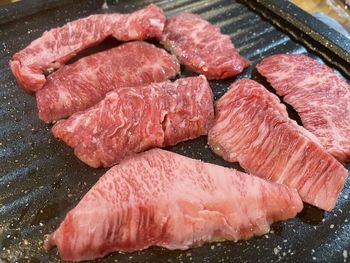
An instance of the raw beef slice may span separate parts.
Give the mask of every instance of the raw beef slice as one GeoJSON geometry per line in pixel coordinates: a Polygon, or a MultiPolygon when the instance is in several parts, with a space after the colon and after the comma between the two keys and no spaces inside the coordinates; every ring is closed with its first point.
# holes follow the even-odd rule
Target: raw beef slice
{"type": "Polygon", "coordinates": [[[45,74],[48,74],[58,68],[80,51],[88,47],[96,44],[111,36],[121,41],[140,40],[155,37],[160,37],[162,33],[165,21],[165,16],[162,9],[152,4],[147,7],[130,14],[104,14],[94,15],[73,21],[61,27],[52,29],[43,33],[41,37],[33,41],[29,46],[15,54],[10,62],[11,69],[19,84],[28,92],[35,92],[43,87],[45,83],[45,74]]]}
{"type": "Polygon", "coordinates": [[[166,22],[162,38],[162,42],[172,53],[178,57],[181,62],[194,71],[205,75],[210,79],[222,79],[231,77],[237,75],[242,72],[245,68],[249,66],[249,61],[239,55],[231,41],[229,36],[221,33],[219,28],[202,19],[200,16],[189,13],[183,13],[170,19],[166,22]]]}
{"type": "Polygon", "coordinates": [[[56,120],[67,117],[78,111],[84,110],[100,101],[104,97],[106,93],[120,87],[146,85],[153,82],[161,82],[174,77],[179,73],[180,67],[175,57],[163,50],[145,42],[129,42],[112,49],[94,54],[79,60],[73,64],[64,66],[49,76],[43,88],[36,93],[37,103],[39,114],[39,118],[46,122],[50,122],[56,120]]]}
{"type": "Polygon", "coordinates": [[[280,96],[284,96],[284,101],[294,107],[299,114],[304,127],[317,136],[324,148],[331,154],[341,161],[344,162],[350,161],[350,85],[341,77],[335,73],[332,69],[305,55],[283,54],[271,56],[265,59],[257,66],[259,73],[265,76],[280,96]]]}
{"type": "Polygon", "coordinates": [[[122,251],[127,252],[145,249],[151,246],[159,246],[171,249],[187,249],[209,241],[246,239],[267,233],[271,223],[293,217],[303,208],[298,192],[283,185],[269,182],[235,170],[203,162],[159,149],[154,149],[138,155],[110,169],[83,198],[75,208],[69,212],[59,228],[44,241],[47,249],[57,245],[61,257],[66,260],[89,260],[104,256],[114,251],[122,251]]]}
{"type": "Polygon", "coordinates": [[[179,79],[174,82],[153,83],[147,86],[133,88],[129,87],[118,89],[107,94],[105,98],[99,103],[85,111],[76,113],[66,120],[62,120],[56,123],[52,130],[55,137],[62,140],[72,148],[79,159],[93,167],[109,167],[119,162],[127,156],[154,147],[163,147],[176,144],[182,141],[196,138],[202,135],[206,135],[214,117],[212,92],[208,82],[204,76],[179,79]]]}
{"type": "Polygon", "coordinates": [[[347,170],[335,159],[324,150],[319,144],[314,142],[308,132],[289,118],[284,105],[281,104],[278,98],[256,82],[248,79],[242,79],[232,84],[229,90],[216,104],[216,118],[213,125],[208,134],[208,141],[212,149],[226,160],[232,162],[239,162],[242,167],[252,174],[278,183],[282,183],[297,189],[303,201],[328,211],[332,210],[347,177],[347,170]]]}

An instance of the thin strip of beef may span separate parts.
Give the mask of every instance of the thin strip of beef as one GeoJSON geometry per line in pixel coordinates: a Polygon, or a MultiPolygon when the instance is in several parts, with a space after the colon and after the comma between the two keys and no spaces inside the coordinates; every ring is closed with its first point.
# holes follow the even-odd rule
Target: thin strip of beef
{"type": "Polygon", "coordinates": [[[209,84],[204,76],[179,79],[174,82],[153,83],[147,86],[132,88],[121,88],[111,92],[99,103],[85,111],[76,113],[66,120],[57,121],[52,130],[55,137],[62,140],[72,148],[79,159],[93,167],[109,167],[119,162],[127,156],[154,147],[163,147],[176,144],[182,141],[196,138],[202,135],[206,135],[214,117],[213,106],[213,96],[209,84]]]}
{"type": "Polygon", "coordinates": [[[89,260],[101,257],[115,251],[127,252],[145,249],[151,246],[159,246],[171,249],[187,249],[207,242],[219,240],[240,240],[267,233],[271,223],[293,217],[302,210],[303,204],[297,192],[284,185],[272,183],[239,171],[203,162],[159,149],[153,149],[147,152],[140,154],[113,167],[103,176],[83,198],[75,208],[69,212],[57,230],[44,241],[47,249],[57,245],[61,257],[66,260],[89,260]]]}
{"type": "Polygon", "coordinates": [[[100,101],[104,97],[107,92],[121,87],[132,86],[146,85],[153,82],[162,82],[176,76],[180,72],[180,67],[175,57],[163,50],[145,42],[129,42],[112,49],[85,57],[70,65],[64,66],[49,76],[43,88],[36,93],[37,103],[40,119],[47,122],[67,117],[78,111],[84,110],[100,101]]]}
{"type": "Polygon", "coordinates": [[[344,162],[350,161],[350,85],[330,68],[323,64],[305,55],[293,54],[281,54],[269,57],[263,60],[257,67],[259,73],[266,77],[268,81],[280,96],[284,96],[284,101],[293,106],[299,114],[304,127],[317,136],[324,148],[331,154],[341,161],[344,162]]]}
{"type": "Polygon", "coordinates": [[[276,182],[285,184],[297,189],[303,201],[328,211],[332,210],[347,177],[347,170],[308,135],[308,132],[289,118],[284,106],[280,102],[278,98],[256,82],[248,79],[243,79],[231,84],[229,91],[216,103],[216,118],[213,126],[208,133],[208,141],[214,152],[231,162],[239,162],[242,167],[254,175],[276,182]]]}
{"type": "Polygon", "coordinates": [[[230,37],[221,33],[219,28],[202,19],[199,15],[188,13],[183,13],[170,19],[166,22],[163,33],[162,42],[181,62],[194,71],[205,75],[209,79],[222,79],[231,77],[237,75],[242,72],[245,68],[249,66],[249,61],[239,55],[231,41],[230,37]]]}
{"type": "Polygon", "coordinates": [[[160,37],[164,26],[165,20],[164,11],[152,4],[147,7],[130,14],[104,14],[94,15],[73,21],[61,27],[52,29],[43,33],[41,37],[33,41],[29,46],[15,54],[10,62],[11,69],[19,84],[28,92],[35,92],[42,88],[45,83],[45,74],[50,73],[61,66],[80,51],[88,47],[99,43],[110,36],[122,41],[139,40],[155,37],[160,37]]]}

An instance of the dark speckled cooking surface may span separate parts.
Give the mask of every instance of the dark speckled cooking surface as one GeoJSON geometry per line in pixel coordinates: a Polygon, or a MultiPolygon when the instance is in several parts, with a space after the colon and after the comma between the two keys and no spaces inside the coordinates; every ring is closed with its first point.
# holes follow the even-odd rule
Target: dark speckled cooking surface
{"type": "MultiPolygon", "coordinates": [[[[77,1],[66,1],[31,15],[19,18],[14,17],[11,21],[0,25],[0,218],[0,262],[58,262],[57,249],[46,253],[42,247],[43,236],[53,231],[63,219],[66,213],[77,204],[81,198],[106,170],[90,168],[75,158],[71,149],[53,138],[49,126],[39,121],[34,96],[28,95],[18,87],[8,65],[11,55],[25,47],[45,30],[62,25],[67,22],[94,13],[104,12],[130,12],[146,5],[151,1],[112,1],[107,11],[101,9],[103,1],[77,1]]],[[[349,205],[350,186],[348,182],[342,192],[335,209],[329,214],[307,205],[300,215],[294,219],[274,224],[269,234],[248,241],[215,243],[186,251],[171,251],[159,248],[152,248],[144,251],[128,254],[115,253],[99,261],[104,262],[338,262],[346,262],[350,256],[350,210],[349,205]]],[[[259,16],[257,10],[249,9],[244,2],[217,0],[204,0],[198,1],[188,0],[170,1],[154,1],[165,10],[168,16],[184,11],[188,11],[201,14],[204,18],[221,27],[223,32],[230,35],[240,53],[253,62],[251,67],[238,77],[251,77],[268,86],[264,80],[257,73],[253,66],[263,58],[276,53],[307,53],[319,59],[310,48],[317,50],[313,42],[307,43],[303,40],[296,40],[297,32],[292,34],[285,29],[281,31],[270,21],[259,16]]],[[[183,143],[169,149],[187,156],[213,163],[239,168],[238,164],[228,164],[213,154],[206,144],[206,136],[196,140],[183,143]]],[[[216,99],[220,97],[234,79],[211,82],[216,99]]],[[[117,45],[115,40],[107,40],[100,46],[83,53],[85,54],[117,45]]],[[[295,112],[290,110],[291,117],[296,118],[295,112]]],[[[192,73],[184,71],[183,76],[192,73]]]]}

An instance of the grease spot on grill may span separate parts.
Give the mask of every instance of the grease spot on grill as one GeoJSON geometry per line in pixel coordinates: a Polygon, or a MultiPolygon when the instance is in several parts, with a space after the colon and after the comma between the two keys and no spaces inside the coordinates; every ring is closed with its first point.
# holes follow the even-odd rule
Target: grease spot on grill
{"type": "Polygon", "coordinates": [[[52,202],[47,204],[41,209],[37,210],[35,214],[34,213],[33,218],[31,222],[31,225],[37,225],[41,226],[47,223],[53,218],[56,216],[58,210],[59,212],[60,208],[60,205],[65,205],[63,204],[67,202],[64,202],[60,204],[57,202],[52,202]]]}
{"type": "Polygon", "coordinates": [[[299,212],[298,218],[302,220],[304,222],[308,224],[314,225],[318,225],[320,222],[324,222],[324,215],[325,217],[324,211],[321,210],[315,207],[309,205],[305,205],[304,208],[300,214],[299,212]]]}

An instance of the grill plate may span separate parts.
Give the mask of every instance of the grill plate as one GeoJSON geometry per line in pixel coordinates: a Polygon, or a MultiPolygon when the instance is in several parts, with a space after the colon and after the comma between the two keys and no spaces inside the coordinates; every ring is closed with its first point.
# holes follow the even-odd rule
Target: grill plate
{"type": "MultiPolygon", "coordinates": [[[[34,0],[26,0],[1,11],[3,15],[0,21],[0,159],[0,261],[9,262],[21,261],[40,262],[55,262],[60,261],[56,249],[46,253],[42,248],[44,235],[56,229],[68,211],[75,206],[82,197],[106,170],[102,169],[91,169],[77,159],[70,148],[53,138],[50,127],[39,121],[34,96],[28,95],[17,85],[8,65],[11,55],[25,47],[45,30],[62,25],[69,21],[95,13],[106,12],[131,12],[148,4],[151,1],[117,1],[110,3],[107,11],[101,10],[103,1],[48,1],[44,4],[34,0]]],[[[237,262],[273,262],[277,261],[290,262],[339,262],[346,261],[344,250],[350,251],[350,211],[348,197],[350,193],[349,181],[345,187],[333,212],[327,213],[307,205],[297,218],[274,224],[271,233],[248,241],[228,242],[207,245],[186,251],[171,251],[159,248],[153,248],[140,252],[128,254],[115,253],[101,260],[101,262],[237,262]]],[[[321,44],[328,39],[317,39],[317,26],[310,29],[298,28],[298,22],[313,18],[299,10],[294,20],[289,17],[281,18],[286,10],[275,8],[278,3],[282,4],[286,1],[249,1],[249,5],[243,1],[207,0],[186,0],[172,1],[154,1],[170,16],[183,11],[198,13],[211,22],[220,26],[223,32],[230,35],[234,43],[242,55],[252,61],[252,66],[245,70],[238,78],[251,77],[273,90],[255,70],[255,65],[263,58],[276,53],[305,53],[320,60],[329,61],[346,76],[350,67],[347,60],[346,45],[340,47],[346,54],[340,55],[336,40],[331,49],[321,44]]],[[[196,140],[183,143],[168,149],[184,155],[209,162],[240,169],[237,164],[229,164],[213,154],[206,144],[206,136],[196,140]]],[[[234,79],[221,81],[210,81],[216,98],[222,96],[234,79]]],[[[110,39],[98,46],[83,52],[80,56],[117,45],[117,41],[110,39]]],[[[300,122],[294,111],[288,106],[291,117],[300,122]]],[[[181,76],[194,74],[185,70],[181,76]]]]}

